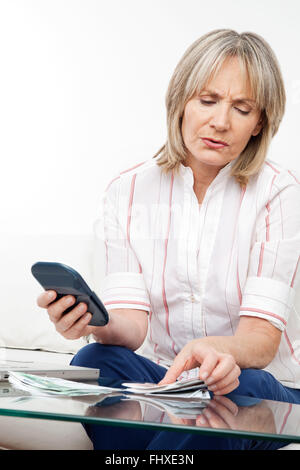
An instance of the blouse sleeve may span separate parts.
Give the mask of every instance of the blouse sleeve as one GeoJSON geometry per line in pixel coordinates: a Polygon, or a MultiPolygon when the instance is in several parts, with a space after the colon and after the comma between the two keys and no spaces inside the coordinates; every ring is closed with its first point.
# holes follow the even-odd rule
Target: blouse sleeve
{"type": "Polygon", "coordinates": [[[263,318],[269,321],[280,330],[284,331],[294,303],[296,289],[300,288],[299,282],[300,230],[300,184],[290,182],[280,189],[274,182],[271,196],[268,201],[258,215],[256,229],[256,239],[251,252],[247,279],[243,291],[242,302],[239,315],[253,316],[263,318]]]}
{"type": "Polygon", "coordinates": [[[104,246],[102,252],[104,255],[105,269],[105,273],[102,285],[100,289],[102,301],[108,310],[113,309],[126,308],[150,311],[150,304],[148,292],[146,288],[141,267],[130,243],[130,239],[125,227],[121,225],[119,218],[120,211],[123,210],[124,219],[131,216],[128,213],[128,205],[124,204],[120,206],[119,202],[120,196],[120,182],[117,180],[111,184],[102,197],[100,221],[97,225],[97,238],[101,237],[101,242],[104,246]]]}

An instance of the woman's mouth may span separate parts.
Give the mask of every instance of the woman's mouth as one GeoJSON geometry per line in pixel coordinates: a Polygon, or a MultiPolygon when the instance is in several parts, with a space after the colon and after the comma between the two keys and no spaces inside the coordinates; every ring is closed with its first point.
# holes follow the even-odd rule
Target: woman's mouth
{"type": "Polygon", "coordinates": [[[204,142],[207,147],[214,149],[219,149],[228,146],[228,144],[224,142],[220,141],[216,141],[211,139],[204,138],[200,139],[204,142]]]}

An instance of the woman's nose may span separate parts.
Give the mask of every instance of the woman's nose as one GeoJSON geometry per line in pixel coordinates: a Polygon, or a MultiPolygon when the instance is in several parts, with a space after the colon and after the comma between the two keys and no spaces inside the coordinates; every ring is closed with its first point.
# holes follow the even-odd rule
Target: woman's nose
{"type": "Polygon", "coordinates": [[[230,127],[230,114],[229,116],[230,110],[225,106],[219,106],[215,107],[214,112],[211,118],[210,125],[219,131],[225,131],[229,129],[230,127]]]}

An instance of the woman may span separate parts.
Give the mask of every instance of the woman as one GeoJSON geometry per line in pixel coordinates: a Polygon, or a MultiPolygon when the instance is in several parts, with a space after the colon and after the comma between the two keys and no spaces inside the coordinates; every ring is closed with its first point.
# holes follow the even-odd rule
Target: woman
{"type": "MultiPolygon", "coordinates": [[[[110,313],[110,323],[104,327],[89,327],[88,323],[91,317],[84,304],[63,315],[64,310],[75,302],[71,295],[50,304],[55,298],[55,292],[43,293],[37,303],[48,310],[49,317],[63,336],[71,339],[93,333],[96,342],[85,347],[74,357],[73,364],[99,367],[104,375],[130,380],[168,383],[182,377],[200,376],[215,395],[225,395],[232,391],[244,395],[300,403],[300,361],[293,349],[293,341],[299,338],[300,324],[295,308],[295,289],[299,282],[298,268],[300,248],[300,187],[294,175],[266,159],[267,149],[281,122],[285,105],[285,91],[278,63],[269,45],[258,35],[251,33],[240,34],[231,30],[216,30],[205,35],[191,45],[177,66],[169,85],[166,99],[168,131],[167,142],[154,158],[122,173],[112,181],[105,193],[103,211],[107,269],[101,297],[110,313]],[[134,353],[144,342],[143,357],[134,353]]],[[[126,448],[172,449],[229,448],[277,448],[284,444],[198,437],[173,433],[139,432],[139,442],[134,430],[126,431],[127,441],[117,433],[106,433],[107,441],[103,442],[101,427],[91,427],[87,429],[97,448],[120,448],[120,440],[126,448]]]]}

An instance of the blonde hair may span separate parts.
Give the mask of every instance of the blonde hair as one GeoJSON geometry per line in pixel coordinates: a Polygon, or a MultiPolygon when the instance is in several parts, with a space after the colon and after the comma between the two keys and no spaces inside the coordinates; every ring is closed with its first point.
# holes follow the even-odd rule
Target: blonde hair
{"type": "Polygon", "coordinates": [[[258,173],[265,160],[268,148],[272,138],[276,133],[284,114],[286,97],[283,80],[279,65],[275,55],[268,43],[260,36],[251,32],[245,32],[240,34],[233,30],[225,29],[221,29],[212,31],[196,40],[186,51],[176,68],[170,81],[166,95],[167,123],[167,141],[152,158],[159,156],[157,163],[165,173],[172,169],[178,170],[187,155],[181,132],[181,124],[185,105],[195,94],[200,92],[211,77],[216,74],[227,57],[238,57],[244,77],[248,78],[258,108],[261,112],[263,127],[257,136],[251,136],[245,148],[232,164],[231,175],[242,185],[247,184],[249,177],[258,173]]]}

